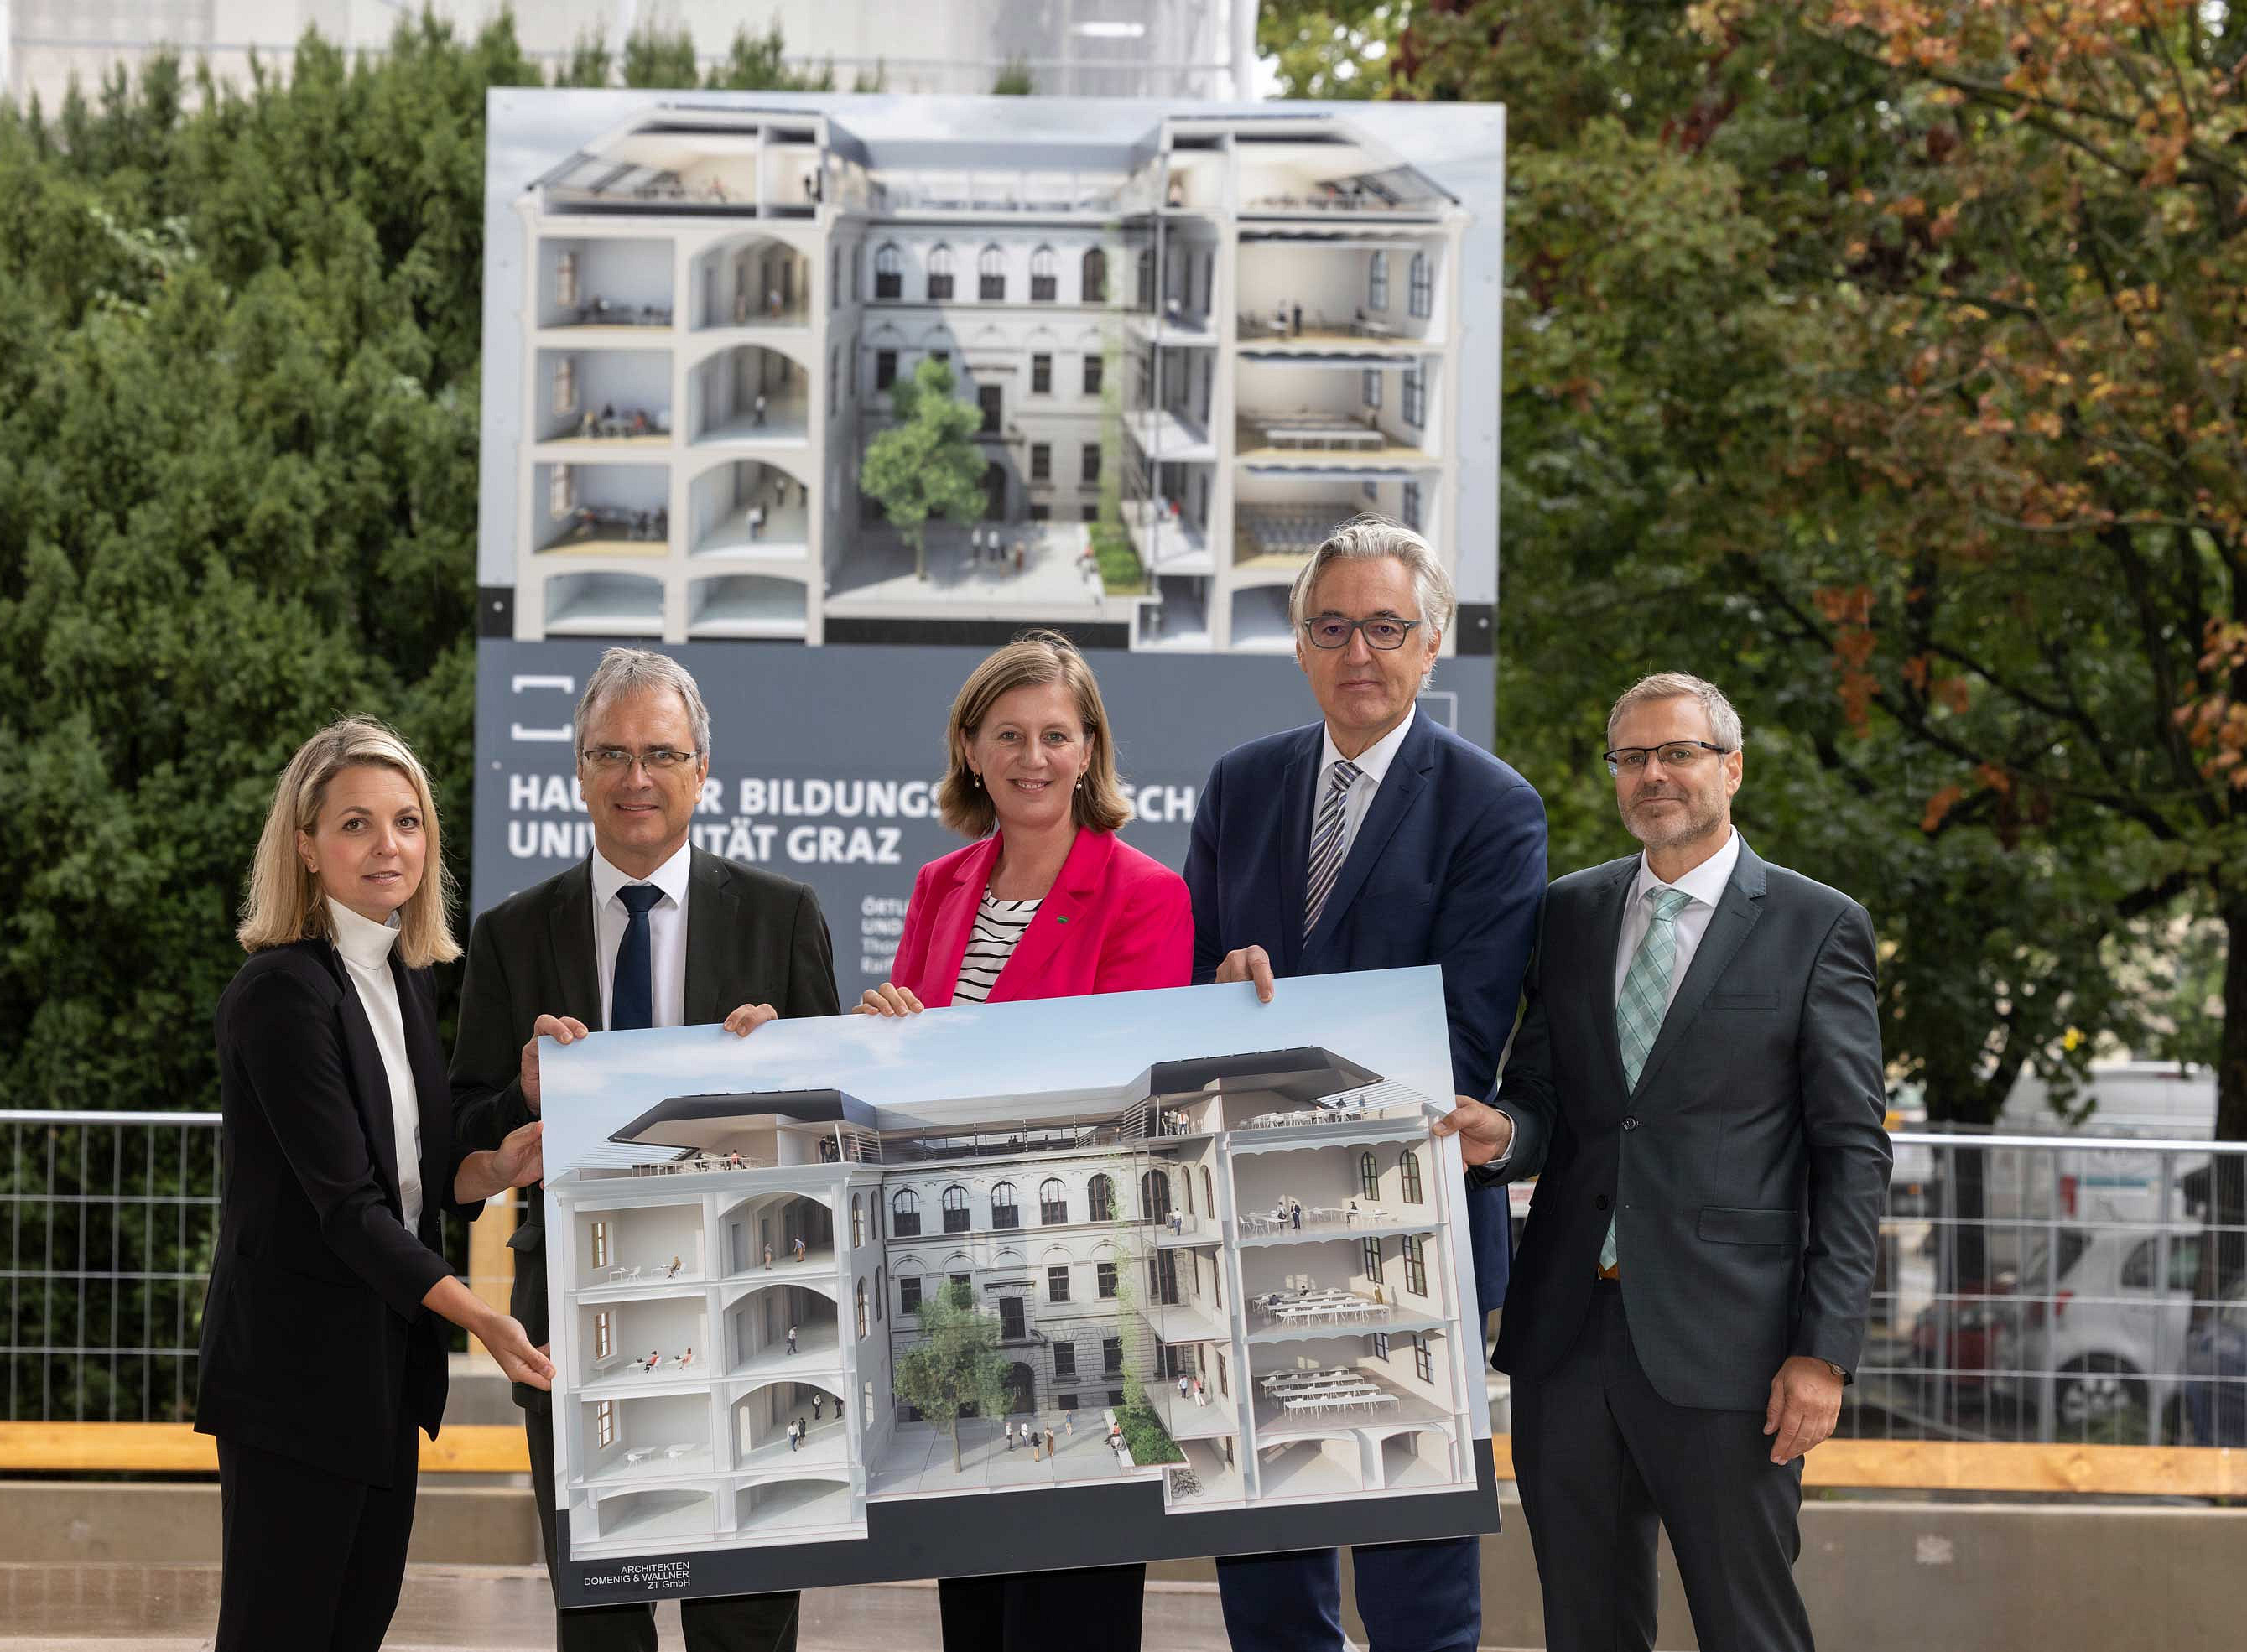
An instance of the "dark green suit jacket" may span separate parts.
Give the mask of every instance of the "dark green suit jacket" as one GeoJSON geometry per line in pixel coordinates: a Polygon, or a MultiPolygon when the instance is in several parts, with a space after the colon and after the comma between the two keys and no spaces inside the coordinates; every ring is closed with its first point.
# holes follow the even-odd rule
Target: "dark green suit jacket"
{"type": "MultiPolygon", "coordinates": [[[[590,859],[496,905],[476,919],[471,936],[451,1077],[454,1138],[461,1152],[495,1146],[507,1133],[533,1119],[519,1085],[521,1050],[540,1014],[572,1016],[597,1031],[603,1028],[590,859]]],[[[805,884],[695,850],[691,850],[684,1011],[687,1025],[716,1023],[744,1003],[769,1003],[785,1018],[815,1017],[839,1014],[830,934],[814,891],[805,884]]],[[[509,1243],[516,1253],[511,1311],[535,1345],[549,1341],[543,1188],[532,1188],[524,1220],[509,1243]]],[[[545,1407],[547,1396],[517,1384],[514,1391],[518,1405],[545,1407]]]]}

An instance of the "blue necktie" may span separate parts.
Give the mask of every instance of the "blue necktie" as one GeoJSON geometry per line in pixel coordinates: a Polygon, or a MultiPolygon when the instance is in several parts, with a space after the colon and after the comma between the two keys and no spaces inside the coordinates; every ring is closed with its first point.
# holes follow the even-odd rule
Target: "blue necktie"
{"type": "Polygon", "coordinates": [[[627,926],[618,950],[613,977],[609,1030],[645,1028],[652,1026],[652,934],[648,913],[664,893],[659,887],[644,883],[621,886],[617,895],[628,911],[627,926]]]}

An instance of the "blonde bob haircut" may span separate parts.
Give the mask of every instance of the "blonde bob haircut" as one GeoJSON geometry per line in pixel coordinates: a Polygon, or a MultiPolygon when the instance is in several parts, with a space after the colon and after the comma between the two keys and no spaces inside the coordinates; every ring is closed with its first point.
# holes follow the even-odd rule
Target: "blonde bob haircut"
{"type": "Polygon", "coordinates": [[[972,839],[986,836],[997,826],[996,809],[968,763],[969,747],[998,700],[1016,688],[1064,684],[1074,694],[1089,747],[1081,788],[1073,793],[1073,817],[1079,828],[1113,832],[1131,818],[1132,811],[1118,781],[1109,725],[1094,672],[1075,645],[1056,631],[1033,629],[990,655],[970,673],[952,707],[947,736],[948,766],[936,793],[939,815],[945,826],[972,839]]]}
{"type": "Polygon", "coordinates": [[[423,879],[400,912],[399,958],[410,969],[458,959],[461,950],[448,927],[454,892],[441,855],[439,816],[426,772],[401,736],[372,717],[348,717],[330,724],[301,745],[279,779],[257,845],[236,937],[246,951],[254,952],[311,939],[334,939],[331,914],[316,876],[304,866],[297,850],[297,835],[316,831],[329,786],[338,774],[352,767],[371,766],[392,769],[409,782],[421,812],[427,846],[423,879]]]}

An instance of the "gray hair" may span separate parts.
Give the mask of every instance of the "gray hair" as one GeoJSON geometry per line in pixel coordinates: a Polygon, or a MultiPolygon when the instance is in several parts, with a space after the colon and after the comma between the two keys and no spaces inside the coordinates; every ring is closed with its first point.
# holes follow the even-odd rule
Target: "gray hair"
{"type": "Polygon", "coordinates": [[[1448,631],[1458,604],[1451,580],[1425,539],[1405,527],[1376,515],[1363,514],[1335,528],[1318,548],[1294,580],[1289,597],[1290,621],[1298,631],[1307,617],[1308,604],[1322,574],[1335,561],[1394,558],[1403,563],[1412,577],[1416,598],[1423,618],[1438,635],[1448,631]]]}
{"type": "Polygon", "coordinates": [[[710,722],[708,712],[693,677],[673,658],[655,651],[618,646],[608,649],[588,679],[572,717],[572,748],[578,748],[585,726],[614,699],[646,691],[668,690],[679,694],[689,719],[697,754],[710,752],[710,722]]]}
{"type": "Polygon", "coordinates": [[[1615,727],[1627,711],[1644,703],[1683,698],[1697,699],[1704,710],[1715,742],[1731,751],[1744,750],[1745,736],[1739,715],[1722,691],[1706,680],[1687,673],[1670,672],[1650,674],[1639,679],[1615,701],[1607,722],[1607,738],[1613,742],[1615,727]]]}

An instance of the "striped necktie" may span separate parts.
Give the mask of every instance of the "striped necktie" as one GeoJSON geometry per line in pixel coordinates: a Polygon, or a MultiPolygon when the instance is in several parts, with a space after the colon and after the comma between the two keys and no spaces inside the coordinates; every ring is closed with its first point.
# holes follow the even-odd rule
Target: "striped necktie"
{"type": "MultiPolygon", "coordinates": [[[[1682,890],[1649,889],[1644,897],[1650,908],[1649,925],[1634,952],[1615,1004],[1621,1055],[1627,1083],[1634,1091],[1667,1014],[1677,950],[1676,919],[1693,898],[1682,890]]],[[[1617,1224],[1612,1218],[1599,1255],[1599,1267],[1604,1274],[1617,1267],[1617,1224]]]]}
{"type": "Polygon", "coordinates": [[[1315,929],[1327,898],[1330,894],[1344,856],[1344,830],[1349,788],[1363,771],[1349,760],[1338,760],[1328,769],[1328,785],[1315,818],[1309,854],[1305,926],[1306,938],[1315,929]]]}

